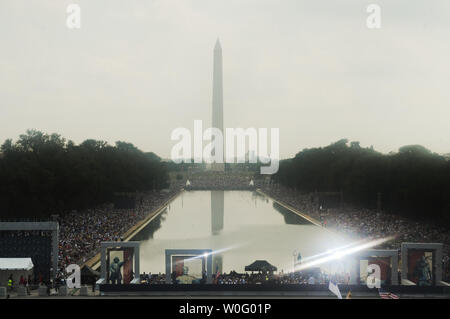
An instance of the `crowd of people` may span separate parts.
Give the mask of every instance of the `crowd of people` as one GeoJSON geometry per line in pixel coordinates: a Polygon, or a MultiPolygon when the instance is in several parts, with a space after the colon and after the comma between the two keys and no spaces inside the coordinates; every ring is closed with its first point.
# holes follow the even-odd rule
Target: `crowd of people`
{"type": "Polygon", "coordinates": [[[144,272],[140,277],[142,285],[143,284],[165,284],[166,282],[166,278],[165,274],[160,274],[162,273],[156,274],[146,273],[144,272]]]}
{"type": "Polygon", "coordinates": [[[417,221],[380,211],[362,208],[356,208],[345,204],[341,207],[337,208],[329,208],[321,206],[314,198],[313,194],[302,194],[291,189],[280,186],[274,187],[263,187],[262,190],[274,198],[283,202],[293,207],[319,221],[322,225],[335,231],[359,238],[383,238],[394,236],[392,240],[382,244],[377,248],[386,249],[399,249],[402,242],[439,243],[444,243],[443,256],[443,280],[450,281],[450,230],[436,222],[431,222],[425,223],[417,221]]]}
{"type": "Polygon", "coordinates": [[[59,270],[61,274],[65,273],[64,269],[70,264],[76,263],[81,264],[85,262],[99,252],[101,242],[106,241],[118,241],[129,229],[140,221],[144,219],[157,208],[176,194],[177,190],[173,189],[169,191],[158,191],[146,193],[136,205],[135,209],[115,209],[113,204],[109,204],[84,211],[74,211],[59,218],[60,229],[59,244],[59,270]]]}
{"type": "MultiPolygon", "coordinates": [[[[327,285],[330,279],[329,275],[320,271],[321,270],[316,268],[314,272],[308,271],[302,271],[285,273],[281,271],[278,273],[271,273],[262,271],[258,272],[244,273],[239,273],[233,270],[228,273],[218,273],[213,276],[213,284],[222,285],[234,285],[257,284],[277,284],[314,285],[327,285]]],[[[144,272],[141,276],[141,284],[166,284],[166,275],[161,273],[157,274],[146,273],[144,272]]],[[[343,284],[349,284],[349,274],[342,273],[340,274],[335,274],[333,279],[338,283],[343,284]]],[[[206,274],[203,277],[193,281],[192,283],[206,283],[206,274]]],[[[172,275],[171,278],[171,283],[175,284],[179,283],[176,276],[172,275]]]]}
{"type": "Polygon", "coordinates": [[[241,174],[218,172],[197,172],[188,176],[186,180],[183,180],[182,185],[186,190],[242,190],[255,189],[258,185],[258,181],[253,179],[252,179],[251,175],[245,174],[241,174]]]}
{"type": "MultiPolygon", "coordinates": [[[[274,273],[259,272],[253,273],[239,273],[232,271],[228,273],[221,274],[215,277],[214,282],[216,284],[285,284],[308,285],[327,284],[329,279],[327,274],[319,272],[313,274],[310,272],[295,272],[285,273],[281,271],[278,274],[274,273]]],[[[340,282],[345,284],[345,279],[340,282]]]]}

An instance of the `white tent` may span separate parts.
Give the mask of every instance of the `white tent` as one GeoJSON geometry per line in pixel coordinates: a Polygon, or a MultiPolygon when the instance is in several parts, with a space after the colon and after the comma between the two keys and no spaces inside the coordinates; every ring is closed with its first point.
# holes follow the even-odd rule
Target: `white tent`
{"type": "Polygon", "coordinates": [[[0,270],[31,270],[34,266],[32,261],[31,258],[0,258],[0,270]]]}
{"type": "Polygon", "coordinates": [[[31,258],[0,258],[0,286],[6,287],[9,278],[12,274],[13,280],[13,286],[16,287],[18,286],[21,276],[23,276],[26,280],[29,276],[33,277],[33,268],[34,266],[31,258]]]}

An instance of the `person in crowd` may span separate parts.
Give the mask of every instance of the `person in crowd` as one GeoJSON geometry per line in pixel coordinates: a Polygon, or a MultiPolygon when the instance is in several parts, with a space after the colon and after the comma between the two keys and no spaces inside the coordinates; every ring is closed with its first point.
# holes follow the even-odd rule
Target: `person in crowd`
{"type": "Polygon", "coordinates": [[[7,288],[8,286],[8,291],[10,291],[10,293],[13,289],[13,276],[11,273],[9,277],[8,276],[7,288]]]}

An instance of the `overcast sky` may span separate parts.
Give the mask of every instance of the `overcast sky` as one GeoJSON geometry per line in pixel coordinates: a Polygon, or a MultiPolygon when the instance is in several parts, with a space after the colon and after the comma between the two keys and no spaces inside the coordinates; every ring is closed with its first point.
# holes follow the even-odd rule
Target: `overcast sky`
{"type": "Polygon", "coordinates": [[[78,143],[88,138],[102,139],[112,143],[118,140],[129,141],[145,151],[152,151],[167,159],[174,142],[169,139],[172,129],[179,127],[193,128],[194,119],[202,119],[208,127],[211,122],[213,47],[218,36],[222,44],[224,75],[224,127],[280,127],[280,158],[292,157],[303,148],[327,145],[342,138],[360,141],[362,146],[372,146],[383,152],[396,151],[403,145],[420,144],[438,153],[450,153],[450,0],[406,0],[385,1],[343,0],[291,0],[148,0],[144,1],[102,0],[0,0],[0,141],[10,138],[16,139],[29,128],[58,133],[78,143]],[[71,2],[81,5],[81,29],[68,29],[66,8],[71,2]],[[373,2],[381,6],[381,29],[367,29],[367,6],[373,2]]]}

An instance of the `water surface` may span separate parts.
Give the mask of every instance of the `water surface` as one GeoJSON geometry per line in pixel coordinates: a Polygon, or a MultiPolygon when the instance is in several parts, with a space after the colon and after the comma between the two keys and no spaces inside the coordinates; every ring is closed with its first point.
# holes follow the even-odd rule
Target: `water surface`
{"type": "MultiPolygon", "coordinates": [[[[165,273],[165,249],[211,249],[218,252],[214,254],[213,271],[228,272],[232,270],[239,272],[244,272],[244,267],[256,260],[265,260],[277,267],[279,271],[292,271],[294,263],[294,253],[299,251],[303,258],[315,255],[348,244],[350,240],[313,224],[268,198],[256,192],[246,191],[187,191],[180,194],[166,209],[131,240],[141,241],[140,254],[140,272],[165,273]]],[[[330,265],[322,265],[323,270],[327,270],[330,265]]],[[[199,271],[195,266],[190,273],[199,271]]]]}

